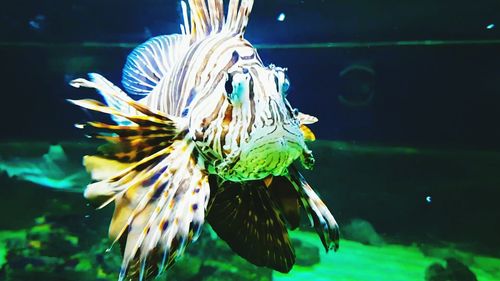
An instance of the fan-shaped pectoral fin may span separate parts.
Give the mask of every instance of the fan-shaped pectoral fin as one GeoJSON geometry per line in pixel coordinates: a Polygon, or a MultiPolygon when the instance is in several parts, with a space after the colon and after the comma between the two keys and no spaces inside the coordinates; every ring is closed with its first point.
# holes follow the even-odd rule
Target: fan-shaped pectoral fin
{"type": "Polygon", "coordinates": [[[88,187],[94,196],[101,190],[115,203],[115,211],[110,226],[110,237],[116,241],[120,241],[123,248],[123,260],[119,280],[127,280],[132,277],[147,280],[153,277],[164,269],[170,267],[183,252],[186,246],[198,237],[204,220],[210,191],[207,174],[197,165],[197,161],[193,156],[194,144],[185,139],[174,142],[167,150],[158,153],[154,158],[136,163],[120,173],[112,177],[92,184],[88,187]]]}

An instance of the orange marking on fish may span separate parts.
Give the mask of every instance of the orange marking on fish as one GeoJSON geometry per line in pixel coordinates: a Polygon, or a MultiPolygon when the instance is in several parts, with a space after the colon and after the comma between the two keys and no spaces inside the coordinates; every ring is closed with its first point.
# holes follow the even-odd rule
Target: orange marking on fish
{"type": "Polygon", "coordinates": [[[306,125],[302,125],[301,124],[300,129],[304,136],[304,139],[307,141],[315,141],[316,139],[315,135],[314,134],[310,128],[309,129],[306,125]]]}
{"type": "Polygon", "coordinates": [[[272,174],[271,176],[269,176],[264,179],[263,180],[264,183],[266,187],[268,187],[272,184],[273,178],[272,174]]]}

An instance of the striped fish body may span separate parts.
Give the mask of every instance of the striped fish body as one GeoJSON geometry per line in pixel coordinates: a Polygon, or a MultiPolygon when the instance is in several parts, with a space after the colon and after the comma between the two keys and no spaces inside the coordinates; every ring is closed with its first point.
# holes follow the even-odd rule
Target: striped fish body
{"type": "Polygon", "coordinates": [[[309,153],[297,120],[293,110],[285,98],[286,90],[282,87],[287,83],[283,69],[274,67],[264,67],[257,52],[249,42],[242,38],[222,33],[211,35],[192,45],[170,72],[168,76],[161,80],[158,86],[159,91],[153,91],[142,103],[175,116],[186,117],[189,121],[189,133],[207,162],[210,171],[227,180],[237,181],[261,179],[271,175],[276,176],[283,175],[290,164],[301,155],[309,153]]]}
{"type": "Polygon", "coordinates": [[[85,156],[84,163],[95,182],[86,187],[85,196],[91,200],[99,201],[101,208],[114,201],[115,209],[109,232],[110,238],[122,245],[124,255],[119,280],[149,279],[171,266],[189,244],[197,238],[206,219],[234,251],[254,264],[288,272],[294,264],[295,253],[288,237],[287,227],[296,229],[300,220],[300,206],[305,211],[327,250],[338,248],[338,226],[329,210],[292,164],[298,158],[307,169],[315,162],[305,142],[315,138],[306,125],[316,122],[316,118],[299,112],[292,108],[286,97],[289,85],[285,69],[272,65],[265,67],[256,50],[243,36],[253,0],[230,0],[226,20],[222,0],[191,0],[188,5],[181,1],[184,20],[182,34],[156,37],[137,47],[129,56],[124,69],[122,83],[129,94],[144,96],[138,101],[133,101],[127,94],[98,74],[90,74],[91,80],[79,79],[72,81],[72,86],[98,89],[107,104],[92,100],[71,101],[79,106],[111,115],[116,124],[89,122],[81,126],[92,136],[109,142],[99,148],[99,155],[85,156]]]}

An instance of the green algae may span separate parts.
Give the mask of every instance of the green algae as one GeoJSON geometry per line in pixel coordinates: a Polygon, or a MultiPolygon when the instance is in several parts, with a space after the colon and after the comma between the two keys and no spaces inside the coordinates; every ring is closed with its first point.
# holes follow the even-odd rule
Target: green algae
{"type": "Polygon", "coordinates": [[[8,252],[7,241],[10,240],[25,240],[26,238],[27,233],[24,229],[19,231],[0,231],[0,270],[6,262],[6,257],[8,252]]]}

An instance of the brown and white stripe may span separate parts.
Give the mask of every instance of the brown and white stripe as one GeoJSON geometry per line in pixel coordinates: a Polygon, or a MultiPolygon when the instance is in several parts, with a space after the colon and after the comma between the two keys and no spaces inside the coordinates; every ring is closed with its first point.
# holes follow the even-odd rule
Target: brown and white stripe
{"type": "MultiPolygon", "coordinates": [[[[110,228],[110,238],[122,244],[124,255],[119,280],[149,279],[174,263],[190,242],[195,240],[204,222],[209,201],[215,206],[231,206],[235,209],[219,217],[230,221],[228,230],[251,229],[251,233],[242,233],[242,237],[233,237],[224,232],[223,238],[232,246],[237,245],[237,252],[251,262],[285,272],[289,271],[295,260],[278,200],[268,193],[273,189],[272,178],[279,177],[287,181],[284,188],[301,202],[327,249],[338,248],[338,227],[332,215],[314,191],[293,167],[292,162],[298,159],[308,168],[315,162],[305,142],[315,137],[305,125],[316,122],[315,118],[293,109],[285,97],[289,84],[285,74],[286,69],[274,66],[264,66],[255,48],[243,37],[254,0],[230,0],[226,18],[223,10],[223,0],[189,0],[188,4],[181,2],[183,21],[180,35],[161,36],[153,38],[136,48],[129,56],[124,70],[122,83],[129,94],[145,96],[137,102],[99,74],[91,74],[91,81],[77,79],[72,82],[72,86],[96,88],[104,98],[108,106],[93,100],[72,101],[77,105],[111,115],[118,125],[90,122],[80,127],[95,130],[94,137],[110,141],[109,145],[101,149],[102,155],[86,157],[85,164],[96,182],[88,185],[85,196],[90,199],[106,199],[102,206],[115,201],[115,211],[110,228]],[[247,255],[245,245],[239,239],[252,240],[263,245],[263,258],[247,255]],[[235,197],[232,192],[225,193],[225,187],[237,185],[243,193],[235,197]],[[247,209],[239,209],[238,201],[246,195],[248,200],[247,209]],[[217,200],[217,195],[209,196],[214,191],[221,196],[217,200]],[[247,216],[251,221],[239,221],[247,216]],[[260,212],[259,217],[252,212],[260,212]]],[[[217,232],[220,224],[217,217],[210,216],[217,232]]],[[[214,210],[212,214],[221,214],[222,210],[214,210]]]]}

